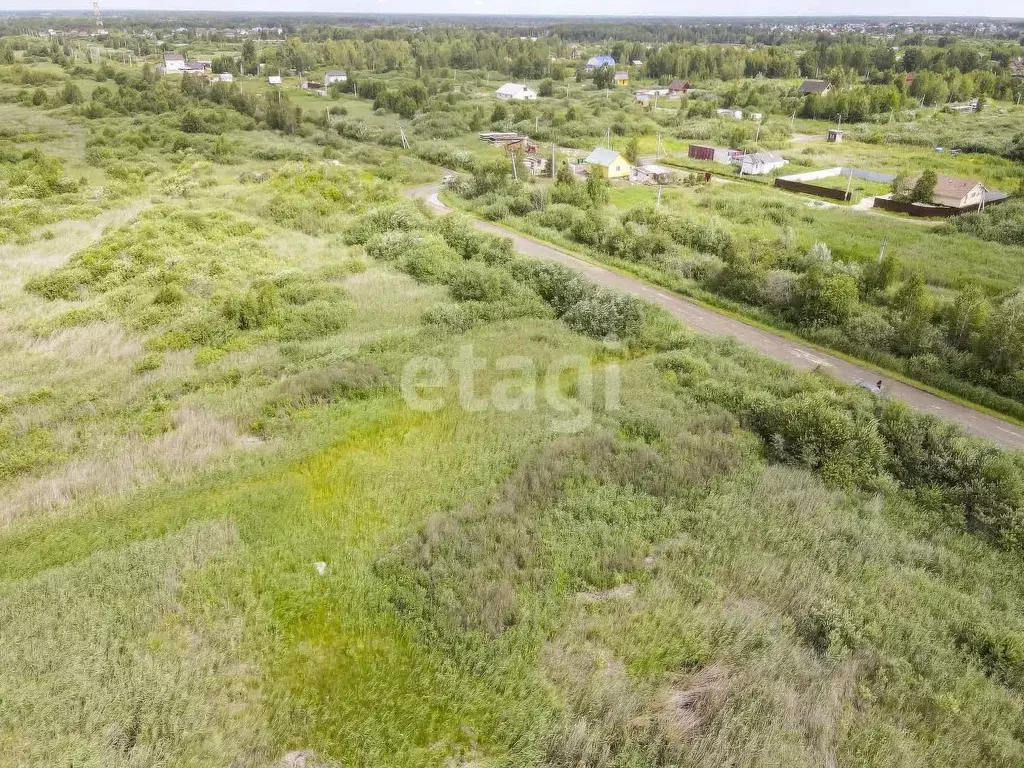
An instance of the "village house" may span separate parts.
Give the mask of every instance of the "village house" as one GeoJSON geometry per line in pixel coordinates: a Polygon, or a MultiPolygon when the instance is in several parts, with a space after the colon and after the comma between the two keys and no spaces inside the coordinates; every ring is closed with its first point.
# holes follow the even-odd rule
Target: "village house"
{"type": "Polygon", "coordinates": [[[501,100],[537,100],[537,92],[530,88],[524,84],[506,83],[494,92],[496,97],[501,100]]]}
{"type": "Polygon", "coordinates": [[[163,70],[165,74],[184,73],[186,63],[184,57],[181,53],[165,53],[163,57],[163,70]]]}
{"type": "Polygon", "coordinates": [[[584,161],[587,165],[591,174],[610,179],[627,177],[630,172],[630,164],[621,154],[612,149],[596,148],[588,155],[584,161]]]}
{"type": "Polygon", "coordinates": [[[743,114],[742,110],[730,109],[717,109],[716,112],[718,116],[739,120],[743,120],[743,114]]]}
{"type": "Polygon", "coordinates": [[[673,80],[668,87],[669,96],[679,96],[688,93],[691,88],[689,81],[677,80],[673,80]]]}
{"type": "Polygon", "coordinates": [[[278,85],[278,86],[282,84],[282,78],[280,74],[276,75],[272,75],[268,76],[267,80],[268,84],[273,85],[278,85]]]}
{"type": "Polygon", "coordinates": [[[329,70],[325,73],[324,80],[324,85],[328,87],[336,83],[342,83],[347,81],[347,73],[343,70],[329,70]]]}
{"type": "Polygon", "coordinates": [[[817,94],[822,95],[826,94],[831,88],[830,84],[826,81],[816,80],[804,80],[799,89],[799,94],[804,95],[817,94]]]}
{"type": "Polygon", "coordinates": [[[979,207],[985,202],[988,191],[984,184],[977,180],[945,176],[938,176],[931,203],[953,208],[968,208],[979,207]]]}
{"type": "Polygon", "coordinates": [[[233,73],[219,73],[216,75],[216,79],[221,82],[225,82],[229,83],[233,82],[233,73]]]}
{"type": "Polygon", "coordinates": [[[614,75],[614,80],[616,85],[620,87],[628,86],[629,82],[629,76],[628,72],[622,71],[617,71],[614,75]]]}
{"type": "Polygon", "coordinates": [[[585,65],[585,71],[589,73],[604,66],[615,66],[616,63],[613,57],[605,55],[599,55],[590,58],[585,65]]]}
{"type": "Polygon", "coordinates": [[[777,154],[769,152],[762,152],[743,155],[737,160],[740,167],[740,175],[765,175],[783,167],[787,162],[784,158],[777,154]]]}

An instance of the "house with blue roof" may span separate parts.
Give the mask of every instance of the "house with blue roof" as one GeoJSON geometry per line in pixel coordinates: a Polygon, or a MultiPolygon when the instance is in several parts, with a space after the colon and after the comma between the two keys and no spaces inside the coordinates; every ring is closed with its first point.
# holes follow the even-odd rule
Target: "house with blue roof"
{"type": "Polygon", "coordinates": [[[595,70],[604,66],[616,66],[615,58],[607,55],[599,55],[593,57],[588,60],[585,66],[585,72],[592,72],[595,70]]]}

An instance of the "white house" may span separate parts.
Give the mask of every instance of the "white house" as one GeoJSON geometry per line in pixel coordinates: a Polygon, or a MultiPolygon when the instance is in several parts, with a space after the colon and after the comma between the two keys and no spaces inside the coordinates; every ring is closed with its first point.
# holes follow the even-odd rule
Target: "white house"
{"type": "Polygon", "coordinates": [[[506,83],[494,92],[498,99],[505,100],[537,100],[537,93],[524,84],[506,83]]]}
{"type": "Polygon", "coordinates": [[[233,82],[233,73],[220,73],[216,75],[217,80],[221,82],[225,82],[229,83],[233,82]]]}
{"type": "Polygon", "coordinates": [[[181,53],[165,53],[163,57],[164,65],[164,72],[167,74],[184,72],[186,63],[184,57],[181,53]]]}
{"type": "Polygon", "coordinates": [[[787,161],[778,154],[767,152],[742,155],[737,161],[740,166],[740,175],[764,175],[783,167],[787,161]]]}
{"type": "Polygon", "coordinates": [[[279,74],[277,75],[272,75],[268,76],[268,83],[271,85],[282,85],[282,78],[279,74]]]}
{"type": "Polygon", "coordinates": [[[717,109],[716,112],[719,116],[740,120],[744,119],[742,110],[728,109],[717,109]]]}
{"type": "Polygon", "coordinates": [[[328,87],[335,83],[342,83],[347,81],[347,73],[343,70],[330,70],[325,73],[324,80],[324,85],[328,87]]]}

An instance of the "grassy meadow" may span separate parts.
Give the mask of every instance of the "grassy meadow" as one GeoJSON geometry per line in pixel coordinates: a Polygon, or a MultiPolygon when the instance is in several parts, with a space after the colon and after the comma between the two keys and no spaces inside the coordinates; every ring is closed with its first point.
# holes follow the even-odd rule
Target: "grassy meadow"
{"type": "MultiPolygon", "coordinates": [[[[440,178],[435,152],[493,162],[498,154],[464,131],[436,145],[427,118],[409,126],[414,152],[323,125],[315,114],[291,132],[202,98],[151,112],[112,92],[91,105],[1,103],[0,173],[0,764],[271,768],[365,766],[539,767],[760,766],[1018,766],[1024,763],[1024,459],[965,437],[953,428],[815,373],[798,374],[728,340],[697,337],[651,307],[591,285],[571,271],[518,258],[509,241],[480,234],[458,214],[440,219],[405,198],[404,189],[440,178]],[[440,360],[444,376],[409,380],[411,364],[440,360]],[[470,393],[455,368],[468,354],[478,362],[470,393]]],[[[769,235],[803,252],[824,239],[837,259],[869,260],[882,236],[939,291],[971,274],[995,294],[1019,285],[1019,247],[927,227],[843,209],[815,210],[765,187],[719,183],[666,190],[661,206],[742,238],[769,235]]],[[[348,96],[315,102],[389,132],[397,121],[348,96]]],[[[613,187],[606,208],[623,213],[646,206],[653,189],[613,187]]],[[[683,289],[711,262],[704,242],[689,253],[692,270],[660,273],[683,289]]],[[[1,66],[2,96],[16,92],[25,76],[1,66]]],[[[61,69],[39,75],[51,95],[61,90],[61,69]]],[[[560,237],[534,212],[519,223],[560,237]]]]}

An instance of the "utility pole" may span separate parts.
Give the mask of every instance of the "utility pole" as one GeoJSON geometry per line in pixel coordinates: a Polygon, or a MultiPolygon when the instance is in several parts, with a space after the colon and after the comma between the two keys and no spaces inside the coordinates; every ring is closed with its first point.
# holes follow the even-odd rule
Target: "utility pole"
{"type": "Polygon", "coordinates": [[[796,111],[794,111],[791,117],[791,133],[794,129],[795,123],[796,111]]]}
{"type": "Polygon", "coordinates": [[[401,140],[401,144],[403,148],[408,150],[410,147],[404,132],[404,128],[400,122],[399,124],[400,134],[401,140]]]}
{"type": "Polygon", "coordinates": [[[759,120],[757,123],[755,138],[755,144],[758,143],[759,139],[759,134],[761,126],[761,122],[759,120]]]}
{"type": "Polygon", "coordinates": [[[657,196],[656,207],[660,208],[662,193],[662,186],[660,183],[657,188],[657,196]]]}
{"type": "Polygon", "coordinates": [[[556,144],[554,141],[552,144],[551,175],[551,179],[556,179],[556,144]]]}
{"type": "Polygon", "coordinates": [[[887,243],[887,236],[888,235],[884,236],[880,246],[880,250],[878,260],[879,263],[881,263],[884,257],[887,243]]]}
{"type": "Polygon", "coordinates": [[[514,179],[518,182],[518,176],[516,158],[515,151],[512,154],[512,160],[514,179]]]}
{"type": "Polygon", "coordinates": [[[610,136],[611,130],[609,126],[606,130],[606,148],[611,148],[611,143],[610,136]]]}
{"type": "Polygon", "coordinates": [[[851,194],[853,174],[853,168],[850,171],[847,189],[846,190],[846,198],[848,202],[851,198],[851,194]]]}
{"type": "Polygon", "coordinates": [[[93,0],[92,5],[93,9],[93,13],[97,30],[103,30],[103,22],[101,16],[99,4],[99,0],[93,0]]]}

